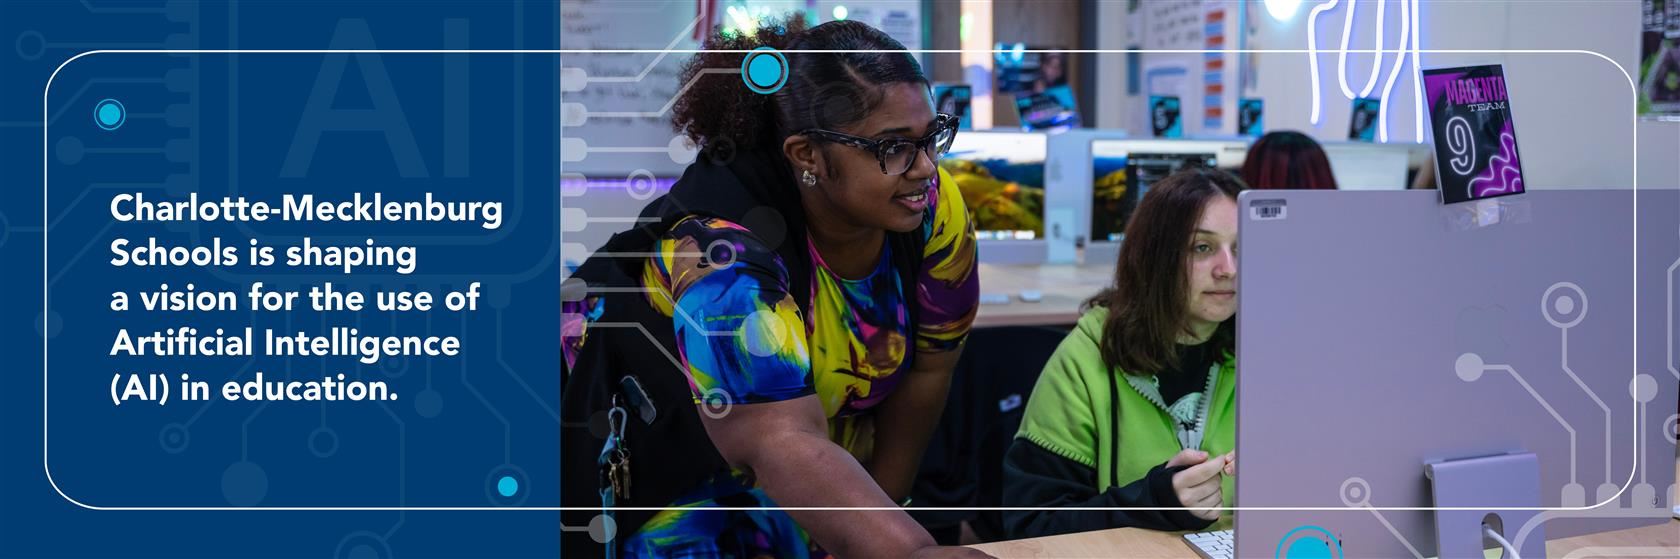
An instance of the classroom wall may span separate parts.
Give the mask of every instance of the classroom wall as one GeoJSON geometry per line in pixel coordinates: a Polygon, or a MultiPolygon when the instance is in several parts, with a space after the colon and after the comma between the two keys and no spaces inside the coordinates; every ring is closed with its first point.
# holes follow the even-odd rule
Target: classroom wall
{"type": "MultiPolygon", "coordinates": [[[[1636,177],[1640,188],[1680,188],[1680,122],[1634,122],[1630,77],[1637,81],[1640,2],[1636,0],[1561,0],[1541,2],[1472,2],[1417,0],[1422,23],[1417,34],[1423,49],[1577,49],[1602,53],[1609,61],[1592,54],[1422,53],[1417,57],[1424,68],[1489,63],[1504,63],[1511,90],[1527,184],[1531,188],[1631,187],[1636,177]]],[[[1266,99],[1266,129],[1298,129],[1329,141],[1346,138],[1351,103],[1337,82],[1343,67],[1350,87],[1357,93],[1371,76],[1372,54],[1351,53],[1342,67],[1336,54],[1319,53],[1322,118],[1316,126],[1311,121],[1311,75],[1307,53],[1261,53],[1242,58],[1253,79],[1244,85],[1243,95],[1266,99]]],[[[1306,1],[1291,19],[1279,22],[1267,13],[1262,1],[1246,1],[1248,49],[1308,49],[1307,28],[1311,9],[1324,4],[1335,4],[1317,19],[1318,48],[1339,48],[1348,6],[1355,6],[1349,49],[1374,49],[1379,6],[1384,9],[1384,48],[1396,49],[1402,26],[1401,1],[1350,0],[1306,1]]],[[[1127,61],[1125,55],[1112,55],[1098,64],[1098,124],[1140,130],[1143,97],[1126,95],[1127,61]]],[[[1418,142],[1412,68],[1409,56],[1389,95],[1389,140],[1395,142],[1418,142]]],[[[1124,3],[1103,3],[1097,13],[1106,32],[1098,48],[1123,49],[1128,14],[1124,3]]],[[[1386,85],[1395,55],[1385,54],[1372,95],[1378,95],[1386,85]]],[[[1232,0],[1229,8],[1235,12],[1243,2],[1232,0]]]]}
{"type": "MultiPolygon", "coordinates": [[[[1080,2],[1073,0],[993,0],[991,4],[992,40],[993,44],[1006,44],[1022,43],[1030,47],[1052,49],[1078,49],[1080,45],[1080,2]]],[[[1003,95],[992,104],[993,127],[1015,129],[1021,125],[1013,96],[1003,95]]],[[[1076,93],[1087,76],[1082,75],[1076,58],[1070,55],[1068,61],[1068,81],[1076,93]]]]}
{"type": "MultiPolygon", "coordinates": [[[[560,37],[562,49],[574,51],[560,54],[559,63],[572,86],[562,88],[561,99],[563,111],[561,156],[563,173],[595,180],[627,180],[633,177],[676,179],[693,159],[694,151],[670,124],[670,104],[683,85],[678,78],[682,67],[700,44],[696,37],[707,34],[694,1],[659,4],[576,0],[563,5],[560,37]],[[650,52],[582,52],[578,50],[644,50],[650,52]]],[[[569,263],[577,262],[625,227],[623,220],[638,215],[649,197],[664,191],[634,195],[623,188],[589,188],[586,195],[564,197],[561,203],[581,229],[566,231],[563,258],[569,263]]],[[[913,50],[927,47],[921,32],[922,0],[762,0],[753,2],[753,13],[777,14],[806,9],[815,23],[833,20],[835,6],[847,5],[847,18],[867,22],[882,28],[913,50]]],[[[739,79],[738,75],[718,74],[697,79],[739,79]]],[[[731,4],[719,2],[719,10],[731,4]]]]}

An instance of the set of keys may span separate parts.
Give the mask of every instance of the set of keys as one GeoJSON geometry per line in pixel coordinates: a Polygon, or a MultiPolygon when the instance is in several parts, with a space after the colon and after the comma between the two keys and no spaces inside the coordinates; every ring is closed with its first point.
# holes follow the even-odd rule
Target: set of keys
{"type": "MultiPolygon", "coordinates": [[[[634,409],[645,425],[653,425],[658,416],[658,410],[639,380],[633,375],[626,375],[619,380],[623,401],[618,393],[612,397],[612,407],[608,410],[609,434],[598,461],[607,486],[611,487],[611,497],[615,500],[629,500],[631,496],[631,484],[630,451],[625,442],[625,433],[629,418],[629,410],[634,409]]],[[[609,493],[604,485],[601,489],[605,507],[611,507],[613,503],[607,502],[609,493]]]]}
{"type": "Polygon", "coordinates": [[[627,411],[618,405],[615,397],[614,407],[609,410],[608,416],[611,432],[604,447],[600,461],[615,500],[627,500],[631,498],[630,452],[624,442],[624,433],[628,417],[627,411]]]}

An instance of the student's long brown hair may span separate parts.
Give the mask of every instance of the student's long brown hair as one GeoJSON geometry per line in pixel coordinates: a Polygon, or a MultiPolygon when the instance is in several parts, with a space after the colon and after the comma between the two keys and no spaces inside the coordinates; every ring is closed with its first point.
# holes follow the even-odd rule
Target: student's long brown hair
{"type": "MultiPolygon", "coordinates": [[[[1116,267],[1113,285],[1084,303],[1086,307],[1101,306],[1110,311],[1104,325],[1101,352],[1106,364],[1131,374],[1150,375],[1178,367],[1178,339],[1187,329],[1188,256],[1196,227],[1206,205],[1218,195],[1234,199],[1244,187],[1242,181],[1223,171],[1198,167],[1184,168],[1154,184],[1143,198],[1125,230],[1116,267]]],[[[1234,350],[1234,317],[1221,324],[1209,341],[1217,356],[1234,350]]]]}

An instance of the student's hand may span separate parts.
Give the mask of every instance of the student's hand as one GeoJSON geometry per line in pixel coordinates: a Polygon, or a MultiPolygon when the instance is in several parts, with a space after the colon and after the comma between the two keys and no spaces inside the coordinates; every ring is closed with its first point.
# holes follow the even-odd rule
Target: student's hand
{"type": "Polygon", "coordinates": [[[1167,462],[1167,467],[1190,466],[1172,476],[1172,486],[1181,504],[1189,509],[1192,515],[1205,520],[1217,520],[1220,515],[1219,507],[1222,501],[1220,482],[1220,475],[1228,465],[1226,455],[1210,460],[1208,452],[1197,450],[1183,450],[1167,462]]]}
{"type": "Polygon", "coordinates": [[[1235,459],[1235,450],[1223,456],[1225,460],[1226,464],[1223,470],[1224,475],[1229,476],[1234,476],[1236,472],[1235,459]]]}
{"type": "Polygon", "coordinates": [[[939,546],[921,548],[911,555],[911,559],[995,559],[993,556],[981,551],[964,547],[939,546]]]}

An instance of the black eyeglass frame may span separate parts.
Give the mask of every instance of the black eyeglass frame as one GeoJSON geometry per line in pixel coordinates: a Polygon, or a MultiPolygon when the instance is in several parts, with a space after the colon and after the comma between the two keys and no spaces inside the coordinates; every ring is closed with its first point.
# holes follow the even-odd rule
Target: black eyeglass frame
{"type": "Polygon", "coordinates": [[[801,131],[797,135],[816,137],[825,141],[849,146],[869,151],[875,155],[883,174],[893,176],[902,175],[915,165],[916,157],[909,158],[904,168],[890,173],[886,166],[886,160],[889,155],[887,149],[897,146],[908,146],[927,153],[935,162],[950,149],[956,135],[959,117],[939,112],[933,122],[933,127],[927,135],[917,140],[910,140],[899,138],[889,138],[876,140],[828,130],[814,128],[801,131]],[[938,146],[934,144],[941,134],[949,133],[938,146]]]}

